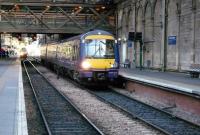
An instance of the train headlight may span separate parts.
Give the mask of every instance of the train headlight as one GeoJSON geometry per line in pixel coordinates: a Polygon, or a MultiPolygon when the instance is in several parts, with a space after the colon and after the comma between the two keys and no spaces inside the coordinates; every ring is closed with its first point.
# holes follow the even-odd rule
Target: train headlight
{"type": "Polygon", "coordinates": [[[118,63],[116,62],[110,66],[112,67],[110,68],[117,68],[118,67],[118,63]]]}
{"type": "Polygon", "coordinates": [[[22,52],[20,52],[20,56],[24,55],[24,53],[22,52]]]}
{"type": "Polygon", "coordinates": [[[91,65],[88,61],[83,61],[81,65],[82,68],[84,69],[88,69],[92,66],[91,65]]]}

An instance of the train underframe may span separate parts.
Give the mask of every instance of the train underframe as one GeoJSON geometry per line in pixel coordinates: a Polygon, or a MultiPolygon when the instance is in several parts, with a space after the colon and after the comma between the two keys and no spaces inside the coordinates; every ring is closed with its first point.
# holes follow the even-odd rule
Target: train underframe
{"type": "Polygon", "coordinates": [[[47,65],[50,69],[55,70],[58,76],[63,75],[68,76],[74,80],[82,84],[87,85],[92,85],[105,86],[109,84],[111,82],[115,81],[118,77],[118,71],[117,69],[107,70],[75,70],[69,69],[65,67],[61,66],[59,66],[56,64],[51,62],[47,62],[43,60],[42,59],[42,64],[47,65]]]}

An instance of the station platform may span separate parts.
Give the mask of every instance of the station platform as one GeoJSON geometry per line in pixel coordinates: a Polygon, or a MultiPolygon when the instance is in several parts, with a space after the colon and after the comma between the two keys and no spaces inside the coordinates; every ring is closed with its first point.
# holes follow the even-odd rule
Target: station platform
{"type": "Polygon", "coordinates": [[[146,83],[171,89],[179,91],[197,95],[200,96],[200,78],[191,78],[189,74],[184,73],[172,72],[163,72],[152,70],[148,70],[144,69],[142,70],[138,69],[124,68],[120,68],[119,73],[120,76],[129,80],[133,80],[146,83]]]}
{"type": "Polygon", "coordinates": [[[0,59],[0,135],[28,135],[27,129],[27,125],[25,107],[24,93],[23,89],[22,72],[21,65],[19,60],[12,58],[14,59],[0,59]]]}

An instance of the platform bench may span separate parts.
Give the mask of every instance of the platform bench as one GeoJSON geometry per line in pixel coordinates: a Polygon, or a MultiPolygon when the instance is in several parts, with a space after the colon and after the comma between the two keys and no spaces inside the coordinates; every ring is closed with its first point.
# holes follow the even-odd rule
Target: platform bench
{"type": "Polygon", "coordinates": [[[200,64],[192,64],[190,67],[189,72],[192,78],[199,78],[200,70],[200,64]]]}

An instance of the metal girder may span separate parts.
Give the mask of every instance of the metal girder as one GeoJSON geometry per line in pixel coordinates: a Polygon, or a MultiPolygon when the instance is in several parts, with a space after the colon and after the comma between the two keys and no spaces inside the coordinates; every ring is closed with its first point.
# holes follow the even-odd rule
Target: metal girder
{"type": "Polygon", "coordinates": [[[97,11],[92,8],[89,8],[91,11],[101,19],[101,17],[103,22],[104,20],[104,23],[109,23],[105,20],[106,19],[101,16],[103,15],[100,15],[97,11]]]}
{"type": "MultiPolygon", "coordinates": [[[[52,8],[48,6],[40,15],[41,19],[42,22],[42,16],[48,11],[50,10],[48,9],[52,8]]],[[[32,22],[36,20],[39,20],[35,17],[33,21],[32,19],[32,22]]],[[[32,24],[28,25],[26,26],[28,27],[32,25],[32,24]]],[[[44,23],[46,27],[48,27],[49,30],[49,27],[44,23]]],[[[37,16],[36,13],[35,16],[37,16]]]]}
{"type": "Polygon", "coordinates": [[[72,17],[67,14],[62,8],[58,7],[57,7],[63,14],[73,22],[75,23],[73,24],[76,24],[81,30],[85,31],[85,29],[72,17]]]}
{"type": "MultiPolygon", "coordinates": [[[[75,12],[72,16],[73,17],[74,17],[80,13],[83,9],[84,8],[81,8],[75,12]]],[[[59,28],[63,27],[66,23],[70,21],[70,19],[67,19],[63,24],[58,27],[59,28]]]]}
{"type": "MultiPolygon", "coordinates": [[[[99,7],[104,5],[102,4],[90,4],[84,3],[86,4],[80,3],[70,4],[68,3],[67,5],[65,1],[65,3],[61,3],[45,2],[34,2],[36,3],[30,2],[0,2],[0,5],[3,6],[3,5],[6,6],[11,6],[15,5],[24,6],[37,6],[37,7],[41,6],[45,6],[49,5],[47,6],[58,7],[79,7],[77,6],[86,7],[99,7]]],[[[108,6],[111,7],[111,6],[112,5],[108,6]]]]}
{"type": "Polygon", "coordinates": [[[9,24],[15,28],[17,28],[6,15],[7,14],[2,13],[1,9],[0,12],[0,16],[1,16],[7,20],[9,24]]]}
{"type": "Polygon", "coordinates": [[[25,6],[26,9],[39,21],[47,28],[49,29],[49,25],[48,27],[37,15],[36,16],[32,10],[31,12],[31,9],[29,7],[25,6]]]}
{"type": "Polygon", "coordinates": [[[45,34],[67,34],[65,33],[74,34],[79,34],[83,32],[79,30],[81,29],[79,29],[74,27],[66,27],[65,29],[61,28],[63,29],[53,29],[37,28],[18,28],[16,29],[12,27],[13,28],[7,28],[3,27],[5,28],[0,28],[0,33],[6,33],[4,32],[9,33],[30,33],[45,34]]]}
{"type": "Polygon", "coordinates": [[[95,23],[97,24],[93,24],[95,25],[91,28],[94,28],[100,25],[103,20],[105,20],[106,16],[107,17],[114,12],[114,9],[110,9],[112,10],[108,11],[108,13],[102,16],[101,16],[100,20],[95,23]]]}
{"type": "Polygon", "coordinates": [[[115,8],[111,8],[112,5],[107,6],[102,4],[79,4],[81,3],[73,4],[60,3],[54,2],[56,3],[50,2],[34,2],[30,3],[22,2],[0,2],[0,7],[1,7],[0,11],[1,15],[0,26],[0,32],[18,32],[27,33],[25,32],[32,33],[80,33],[84,32],[88,30],[97,28],[114,32],[114,26],[108,22],[113,21],[114,16],[115,18],[114,11],[115,8]],[[101,8],[103,5],[106,9],[101,8]]]}

